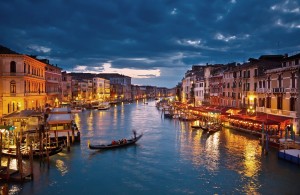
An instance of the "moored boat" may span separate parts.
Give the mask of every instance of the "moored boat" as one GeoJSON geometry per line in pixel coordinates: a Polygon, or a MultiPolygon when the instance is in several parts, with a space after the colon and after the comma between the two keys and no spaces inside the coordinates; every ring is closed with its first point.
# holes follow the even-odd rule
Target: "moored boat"
{"type": "Polygon", "coordinates": [[[89,143],[88,142],[88,146],[90,149],[97,150],[101,149],[103,150],[108,149],[112,149],[117,148],[124,147],[135,144],[143,135],[144,134],[139,134],[141,135],[135,136],[135,137],[130,139],[124,140],[121,142],[115,142],[113,141],[112,143],[108,144],[93,145],[89,143]]]}
{"type": "Polygon", "coordinates": [[[110,104],[108,102],[104,102],[99,104],[97,109],[100,110],[108,110],[110,108],[110,104]]]}
{"type": "MultiPolygon", "coordinates": [[[[58,146],[60,147],[53,147],[45,148],[41,151],[38,149],[33,149],[32,152],[33,158],[37,158],[42,157],[52,156],[62,151],[63,150],[63,146],[58,146]]],[[[6,156],[17,157],[16,150],[10,149],[2,149],[2,154],[6,156]]],[[[29,148],[23,149],[25,148],[21,149],[21,153],[23,158],[29,158],[31,154],[30,155],[30,150],[29,148]]]]}

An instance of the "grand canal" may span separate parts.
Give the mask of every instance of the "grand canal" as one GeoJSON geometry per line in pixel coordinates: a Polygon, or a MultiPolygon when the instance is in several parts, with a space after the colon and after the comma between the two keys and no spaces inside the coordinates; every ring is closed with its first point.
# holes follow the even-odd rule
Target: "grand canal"
{"type": "Polygon", "coordinates": [[[50,168],[46,164],[35,162],[34,181],[23,184],[14,184],[10,186],[10,194],[153,194],[293,194],[300,194],[299,184],[300,167],[278,159],[275,151],[271,150],[267,156],[263,154],[257,138],[227,129],[209,136],[200,131],[191,130],[189,123],[165,119],[156,107],[154,101],[150,101],[147,106],[141,102],[119,105],[106,111],[88,110],[75,115],[75,119],[81,132],[82,139],[81,143],[71,147],[71,153],[65,150],[61,153],[50,158],[50,168]],[[87,144],[88,140],[94,144],[111,142],[111,140],[131,137],[133,128],[139,133],[145,133],[136,145],[115,150],[105,151],[93,151],[88,149],[87,144]]]}

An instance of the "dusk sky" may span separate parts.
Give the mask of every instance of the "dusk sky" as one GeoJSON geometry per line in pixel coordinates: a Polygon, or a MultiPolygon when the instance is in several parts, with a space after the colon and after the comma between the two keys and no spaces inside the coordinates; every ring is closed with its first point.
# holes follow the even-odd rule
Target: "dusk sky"
{"type": "Polygon", "coordinates": [[[55,64],[69,72],[91,72],[95,73],[106,72],[115,72],[132,77],[132,84],[148,85],[172,88],[184,77],[184,73],[195,64],[244,62],[251,58],[257,58],[261,55],[268,54],[294,54],[300,52],[300,1],[292,0],[280,1],[272,0],[146,0],[34,0],[1,0],[0,13],[0,44],[22,54],[36,55],[40,58],[48,58],[51,64],[55,64]]]}

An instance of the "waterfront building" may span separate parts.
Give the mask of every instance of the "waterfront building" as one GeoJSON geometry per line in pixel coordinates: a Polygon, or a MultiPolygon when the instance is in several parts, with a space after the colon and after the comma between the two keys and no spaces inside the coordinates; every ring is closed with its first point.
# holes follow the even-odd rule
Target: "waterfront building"
{"type": "Polygon", "coordinates": [[[42,59],[44,60],[39,60],[46,64],[45,70],[46,84],[46,104],[54,107],[58,107],[62,102],[62,88],[61,84],[62,78],[62,72],[61,74],[62,68],[56,67],[58,66],[51,65],[47,59],[42,59]]]}
{"type": "Polygon", "coordinates": [[[226,66],[220,66],[216,67],[211,71],[210,76],[208,80],[209,80],[210,96],[210,105],[217,106],[221,105],[222,88],[224,87],[222,86],[223,80],[223,73],[226,66]]]}
{"type": "Polygon", "coordinates": [[[147,90],[146,86],[139,86],[140,92],[139,98],[146,98],[147,97],[146,93],[147,95],[147,90]]]}
{"type": "Polygon", "coordinates": [[[197,79],[198,79],[201,77],[203,77],[204,71],[204,69],[202,65],[193,65],[191,70],[189,70],[185,73],[185,77],[182,80],[182,101],[185,103],[191,104],[195,106],[195,88],[197,79]]]}
{"type": "Polygon", "coordinates": [[[89,96],[88,91],[88,80],[85,79],[83,80],[78,81],[78,100],[81,101],[88,99],[89,96]]]}
{"type": "MultiPolygon", "coordinates": [[[[164,87],[154,87],[156,88],[155,97],[167,97],[168,95],[168,89],[164,87]]],[[[173,96],[175,95],[171,95],[171,94],[168,96],[173,96]]]]}
{"type": "Polygon", "coordinates": [[[207,64],[204,68],[204,100],[202,101],[202,105],[210,105],[211,100],[210,97],[211,88],[210,87],[210,82],[211,72],[216,68],[220,66],[219,64],[211,65],[207,64]]]}
{"type": "MultiPolygon", "coordinates": [[[[126,76],[116,73],[101,73],[97,74],[85,73],[69,73],[75,80],[90,79],[96,78],[96,77],[105,79],[110,81],[109,86],[110,84],[110,100],[113,101],[119,101],[130,100],[131,98],[131,77],[126,76]]],[[[94,92],[93,91],[93,96],[95,96],[94,92]]],[[[95,90],[94,87],[93,90],[95,90]]]]}
{"type": "Polygon", "coordinates": [[[45,85],[46,87],[45,68],[48,65],[32,57],[27,55],[19,54],[5,47],[0,46],[0,117],[12,113],[12,112],[27,109],[41,109],[44,107],[46,100],[45,85]]]}
{"type": "Polygon", "coordinates": [[[197,78],[195,82],[194,95],[195,93],[195,106],[197,107],[203,105],[204,97],[204,87],[205,81],[204,77],[199,77],[201,78],[197,78]]]}
{"type": "Polygon", "coordinates": [[[166,92],[165,97],[174,97],[176,101],[177,99],[178,101],[178,97],[176,97],[177,95],[177,87],[174,87],[170,89],[166,89],[166,92]]]}
{"type": "Polygon", "coordinates": [[[109,101],[111,99],[110,96],[110,80],[109,80],[102,78],[98,77],[94,77],[93,80],[93,98],[94,100],[105,101],[109,101]]]}
{"type": "Polygon", "coordinates": [[[265,112],[269,114],[280,116],[286,118],[291,118],[291,122],[293,126],[293,130],[299,134],[299,127],[300,129],[299,120],[300,114],[299,93],[299,89],[300,83],[299,79],[300,69],[300,53],[295,55],[288,57],[287,56],[282,60],[281,67],[267,70],[265,71],[267,79],[267,88],[271,90],[267,90],[266,99],[265,112]]]}
{"type": "Polygon", "coordinates": [[[123,75],[116,73],[101,73],[97,75],[99,76],[98,77],[104,78],[110,81],[111,95],[111,97],[115,99],[117,101],[131,100],[131,77],[123,75]]]}
{"type": "Polygon", "coordinates": [[[131,85],[131,90],[132,96],[131,94],[132,100],[136,100],[142,98],[140,90],[140,87],[137,85],[131,85]]]}
{"type": "Polygon", "coordinates": [[[155,86],[146,86],[146,98],[155,98],[158,91],[157,87],[155,86]]]}
{"type": "Polygon", "coordinates": [[[223,77],[222,90],[222,94],[221,99],[222,97],[221,104],[222,106],[231,107],[237,107],[240,105],[240,101],[241,97],[238,83],[240,83],[237,80],[237,66],[241,64],[238,64],[232,63],[230,67],[229,65],[225,71],[224,70],[223,77]]]}
{"type": "Polygon", "coordinates": [[[62,80],[61,84],[62,90],[61,89],[62,95],[61,93],[62,101],[65,102],[70,102],[72,97],[72,76],[66,73],[66,71],[63,71],[62,74],[62,80]]]}
{"type": "Polygon", "coordinates": [[[74,79],[72,75],[71,87],[72,95],[72,101],[74,101],[78,100],[79,93],[78,84],[79,80],[78,79],[74,79]]]}

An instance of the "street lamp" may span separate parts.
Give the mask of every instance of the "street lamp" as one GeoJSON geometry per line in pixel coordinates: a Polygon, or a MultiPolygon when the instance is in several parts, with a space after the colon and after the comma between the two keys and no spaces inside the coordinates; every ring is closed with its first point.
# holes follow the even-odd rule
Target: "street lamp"
{"type": "Polygon", "coordinates": [[[247,114],[249,115],[253,115],[255,112],[255,108],[254,110],[253,106],[250,106],[247,110],[247,114]]]}

